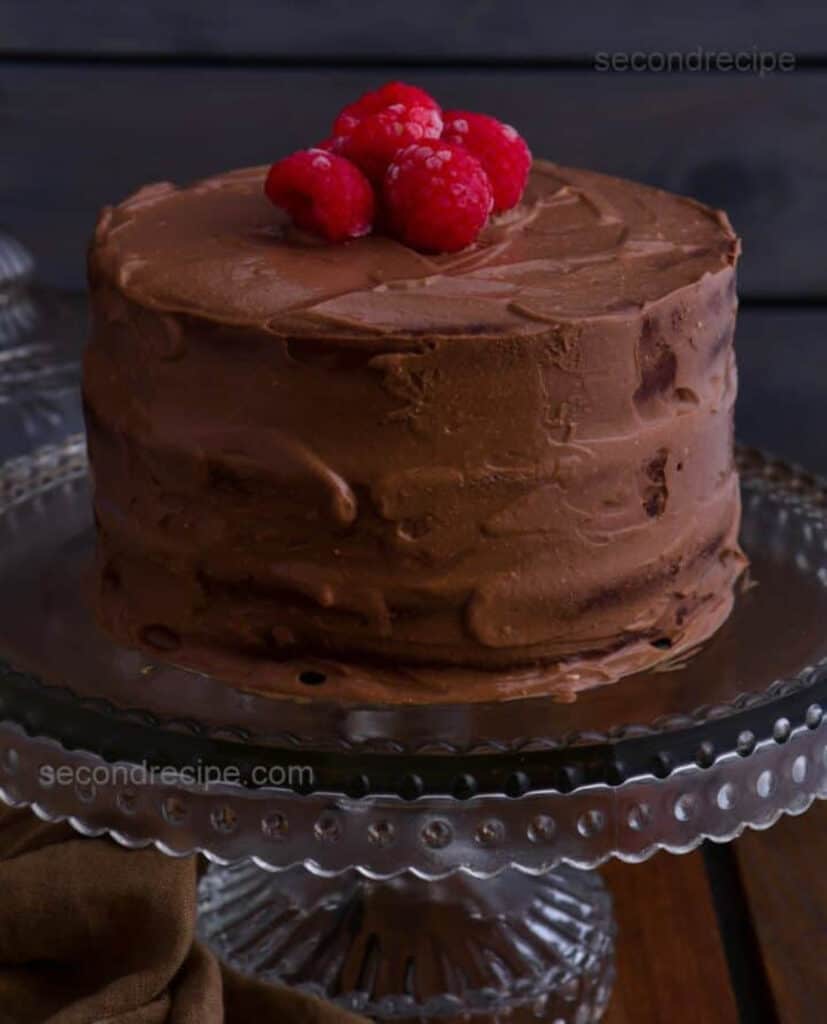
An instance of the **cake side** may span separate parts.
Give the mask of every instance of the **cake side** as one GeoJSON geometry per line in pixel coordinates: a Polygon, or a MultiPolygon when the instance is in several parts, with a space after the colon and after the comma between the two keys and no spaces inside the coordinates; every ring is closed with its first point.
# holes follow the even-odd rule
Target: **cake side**
{"type": "Polygon", "coordinates": [[[98,605],[103,622],[121,641],[185,657],[189,647],[243,652],[275,659],[312,655],[398,664],[453,665],[501,670],[518,665],[604,665],[628,648],[641,669],[710,634],[729,613],[733,584],[745,563],[737,545],[739,498],[732,449],[736,239],[724,216],[688,200],[604,176],[539,164],[521,206],[490,224],[475,247],[453,257],[426,257],[386,238],[370,237],[331,248],[297,234],[260,202],[262,169],[234,172],[184,190],[155,186],[103,215],[89,257],[94,328],[86,356],[84,389],[99,535],[98,605]]]}

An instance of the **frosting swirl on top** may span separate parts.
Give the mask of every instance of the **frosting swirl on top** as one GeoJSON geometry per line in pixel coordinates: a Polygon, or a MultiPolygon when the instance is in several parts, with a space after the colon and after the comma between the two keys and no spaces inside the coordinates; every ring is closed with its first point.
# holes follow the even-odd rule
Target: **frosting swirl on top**
{"type": "Polygon", "coordinates": [[[262,191],[266,168],[250,168],[215,176],[183,189],[164,183],[145,187],[101,218],[96,237],[97,260],[128,297],[157,310],[200,315],[219,322],[256,325],[277,334],[414,335],[429,331],[468,334],[544,332],[553,321],[620,314],[655,301],[735,262],[739,245],[725,214],[688,199],[643,185],[537,160],[521,205],[491,222],[475,245],[458,254],[428,256],[376,234],[333,246],[295,229],[285,214],[271,206],[262,191]]]}

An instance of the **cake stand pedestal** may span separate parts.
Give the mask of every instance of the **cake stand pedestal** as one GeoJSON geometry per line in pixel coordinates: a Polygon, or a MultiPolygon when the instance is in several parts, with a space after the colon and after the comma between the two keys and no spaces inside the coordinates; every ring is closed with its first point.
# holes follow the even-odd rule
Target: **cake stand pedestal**
{"type": "Polygon", "coordinates": [[[96,628],[82,594],[93,541],[83,444],[76,438],[4,464],[0,478],[0,796],[49,820],[67,819],[85,835],[109,834],[127,846],[153,845],[170,856],[204,853],[212,863],[200,886],[200,932],[230,963],[275,981],[285,981],[379,1019],[515,1019],[583,1024],[600,1019],[611,992],[614,929],[609,898],[593,869],[611,857],[640,862],[659,849],[686,853],[706,838],[727,842],[747,827],[767,828],[783,813],[800,813],[827,790],[827,491],[819,480],[753,452],[740,452],[745,515],[741,540],[752,562],[751,577],[726,625],[694,655],[560,704],[547,697],[487,704],[393,706],[338,702],[318,668],[295,664],[295,697],[243,692],[215,679],[118,648],[96,628]]]}
{"type": "Polygon", "coordinates": [[[211,868],[201,884],[199,932],[221,957],[243,971],[292,985],[377,1020],[487,1020],[599,1022],[609,1000],[613,978],[614,928],[611,899],[598,874],[563,866],[536,877],[508,870],[486,880],[459,873],[434,882],[408,874],[384,881],[352,875],[319,878],[299,868],[275,876],[250,863],[211,868]]]}

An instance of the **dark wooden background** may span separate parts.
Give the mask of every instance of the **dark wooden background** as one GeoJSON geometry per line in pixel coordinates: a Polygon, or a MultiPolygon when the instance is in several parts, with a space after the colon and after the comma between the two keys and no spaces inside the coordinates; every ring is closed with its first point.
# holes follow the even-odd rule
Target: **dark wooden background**
{"type": "MultiPolygon", "coordinates": [[[[342,101],[393,76],[427,86],[447,105],[488,110],[519,125],[537,154],[648,181],[725,207],[744,240],[738,344],[741,382],[739,437],[827,472],[827,4],[814,0],[673,3],[633,0],[622,4],[584,0],[365,0],[134,0],[0,0],[0,222],[34,249],[45,282],[69,290],[83,287],[84,249],[97,209],[151,179],[187,180],[233,166],[271,160],[322,137],[342,101]],[[796,71],[785,73],[600,73],[593,68],[597,52],[692,52],[759,50],[796,54],[796,71]]],[[[610,1024],[764,1024],[818,1024],[827,1019],[827,882],[827,807],[731,845],[680,858],[660,855],[643,867],[614,864],[606,871],[617,895],[621,925],[620,982],[610,1014],[610,1024]]]]}

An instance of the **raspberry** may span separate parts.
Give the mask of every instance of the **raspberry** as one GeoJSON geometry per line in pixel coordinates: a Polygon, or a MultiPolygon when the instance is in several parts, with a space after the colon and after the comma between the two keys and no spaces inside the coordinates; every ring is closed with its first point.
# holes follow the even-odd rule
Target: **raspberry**
{"type": "Polygon", "coordinates": [[[346,159],[320,147],[296,152],[271,166],[265,184],[265,193],[274,204],[286,210],[298,226],[322,236],[333,243],[368,234],[372,228],[374,213],[374,196],[372,187],[360,170],[346,159]]]}
{"type": "Polygon", "coordinates": [[[398,153],[386,172],[383,188],[384,200],[391,234],[416,249],[439,252],[455,252],[475,241],[492,208],[493,198],[490,182],[479,161],[461,146],[440,140],[432,144],[413,144],[398,153]]]}
{"type": "Polygon", "coordinates": [[[524,192],[532,160],[531,153],[526,143],[514,128],[487,115],[462,111],[445,112],[443,139],[465,147],[478,158],[490,179],[494,196],[494,210],[498,212],[510,209],[519,202],[524,192]]]}
{"type": "Polygon", "coordinates": [[[399,102],[365,117],[355,124],[349,133],[336,137],[332,145],[334,151],[340,153],[352,161],[373,181],[380,182],[389,164],[399,150],[421,140],[438,139],[442,131],[442,121],[438,111],[422,106],[407,106],[399,102]]]}
{"type": "Polygon", "coordinates": [[[363,94],[359,99],[342,110],[334,123],[333,136],[349,135],[358,122],[391,106],[400,104],[406,107],[423,107],[432,111],[441,116],[441,109],[434,99],[422,89],[397,81],[387,83],[377,90],[363,94]]]}

